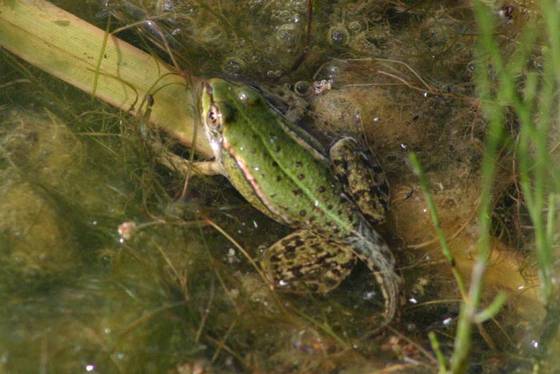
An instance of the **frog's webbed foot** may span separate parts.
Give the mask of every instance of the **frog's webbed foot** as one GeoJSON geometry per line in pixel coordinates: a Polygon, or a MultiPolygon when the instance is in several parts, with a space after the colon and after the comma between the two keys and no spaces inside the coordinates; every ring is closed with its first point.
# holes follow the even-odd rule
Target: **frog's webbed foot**
{"type": "Polygon", "coordinates": [[[262,267],[273,283],[278,289],[296,293],[313,292],[325,293],[337,287],[344,278],[350,273],[355,261],[355,257],[352,251],[345,245],[324,237],[319,236],[308,230],[299,230],[281,239],[267,249],[261,262],[262,267]]]}
{"type": "Polygon", "coordinates": [[[397,313],[397,309],[399,305],[400,297],[399,297],[402,280],[391,268],[387,268],[385,263],[381,260],[381,264],[377,263],[373,272],[376,279],[381,289],[383,295],[385,307],[384,313],[385,323],[389,323],[397,313]]]}
{"type": "Polygon", "coordinates": [[[389,186],[384,172],[375,156],[362,151],[355,140],[350,137],[344,137],[336,142],[330,149],[330,155],[333,171],[343,186],[345,191],[355,202],[368,221],[374,224],[380,224],[384,222],[389,202],[389,186]]]}
{"type": "Polygon", "coordinates": [[[366,225],[361,235],[349,238],[348,243],[354,250],[355,255],[366,264],[373,274],[382,292],[385,306],[385,310],[384,314],[385,320],[385,324],[391,321],[397,312],[400,299],[400,291],[402,280],[395,271],[395,259],[390,249],[381,236],[367,225],[366,225]]]}

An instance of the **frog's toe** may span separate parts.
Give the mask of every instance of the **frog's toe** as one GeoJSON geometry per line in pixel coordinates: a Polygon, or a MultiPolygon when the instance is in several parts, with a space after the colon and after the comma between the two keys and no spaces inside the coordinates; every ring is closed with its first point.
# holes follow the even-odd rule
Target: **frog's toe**
{"type": "Polygon", "coordinates": [[[358,206],[360,210],[369,221],[375,224],[383,223],[389,202],[389,186],[385,175],[378,161],[374,155],[361,151],[356,141],[350,137],[344,137],[336,142],[330,149],[330,155],[333,171],[342,184],[346,192],[355,202],[358,206]]]}
{"type": "Polygon", "coordinates": [[[315,292],[325,293],[337,287],[340,283],[350,272],[355,262],[355,255],[344,245],[306,230],[299,230],[274,243],[265,253],[261,264],[270,279],[277,288],[285,291],[298,293],[315,292]]]}

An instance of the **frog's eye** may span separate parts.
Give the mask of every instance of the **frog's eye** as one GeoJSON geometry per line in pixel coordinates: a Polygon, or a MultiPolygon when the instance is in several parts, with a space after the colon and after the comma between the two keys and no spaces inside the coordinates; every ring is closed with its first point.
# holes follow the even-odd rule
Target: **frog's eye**
{"type": "Polygon", "coordinates": [[[222,114],[216,105],[211,105],[208,111],[206,119],[206,124],[209,126],[213,127],[217,127],[221,126],[223,121],[222,114]]]}

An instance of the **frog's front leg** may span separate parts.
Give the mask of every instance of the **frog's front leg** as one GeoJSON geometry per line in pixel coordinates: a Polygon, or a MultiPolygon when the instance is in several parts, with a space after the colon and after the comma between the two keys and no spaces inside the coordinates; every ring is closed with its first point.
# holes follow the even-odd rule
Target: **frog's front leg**
{"type": "Polygon", "coordinates": [[[192,167],[193,171],[198,174],[207,175],[209,176],[214,175],[224,175],[223,165],[219,162],[215,161],[195,161],[191,162],[187,161],[186,167],[192,167]]]}
{"type": "Polygon", "coordinates": [[[173,153],[166,150],[161,150],[158,159],[159,162],[170,169],[177,171],[181,174],[188,175],[188,173],[192,173],[211,176],[212,175],[224,175],[224,171],[222,163],[215,161],[189,161],[173,153]]]}
{"type": "Polygon", "coordinates": [[[368,155],[362,151],[355,140],[350,137],[344,137],[336,142],[330,149],[330,158],[333,171],[343,186],[346,193],[352,198],[368,221],[374,224],[380,224],[384,222],[389,203],[389,186],[385,174],[378,161],[374,155],[368,155]]]}

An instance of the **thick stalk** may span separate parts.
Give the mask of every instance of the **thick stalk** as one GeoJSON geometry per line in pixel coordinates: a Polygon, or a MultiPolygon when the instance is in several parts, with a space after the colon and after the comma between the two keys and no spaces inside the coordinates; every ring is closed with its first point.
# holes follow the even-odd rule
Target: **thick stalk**
{"type": "MultiPolygon", "coordinates": [[[[0,46],[26,61],[68,83],[114,106],[132,114],[136,114],[145,110],[147,94],[155,98],[150,117],[150,121],[186,145],[191,146],[193,142],[194,129],[197,123],[193,118],[192,104],[190,87],[185,87],[185,79],[156,58],[55,6],[44,0],[2,0],[0,4],[0,46]]],[[[209,156],[212,152],[205,140],[199,136],[196,142],[196,148],[199,153],[209,156]]]]}

